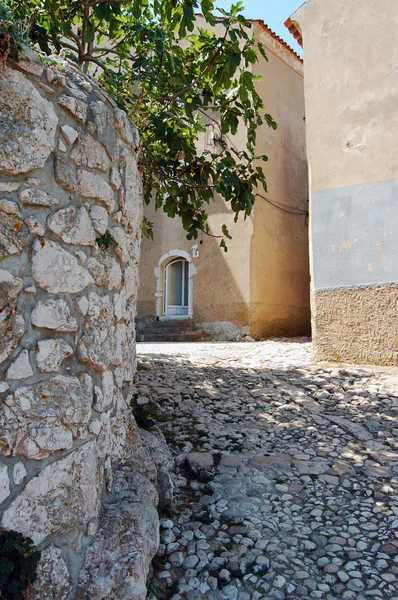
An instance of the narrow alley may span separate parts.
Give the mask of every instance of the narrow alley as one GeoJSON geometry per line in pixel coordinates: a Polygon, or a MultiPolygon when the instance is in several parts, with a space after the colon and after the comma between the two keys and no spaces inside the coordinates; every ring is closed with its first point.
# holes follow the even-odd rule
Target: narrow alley
{"type": "Polygon", "coordinates": [[[137,390],[134,409],[139,427],[162,430],[175,458],[174,504],[164,510],[161,521],[161,543],[148,586],[148,598],[179,600],[245,600],[309,598],[359,600],[366,598],[398,599],[398,506],[397,484],[398,468],[398,376],[391,371],[311,365],[311,347],[307,340],[250,343],[138,344],[137,390]]]}

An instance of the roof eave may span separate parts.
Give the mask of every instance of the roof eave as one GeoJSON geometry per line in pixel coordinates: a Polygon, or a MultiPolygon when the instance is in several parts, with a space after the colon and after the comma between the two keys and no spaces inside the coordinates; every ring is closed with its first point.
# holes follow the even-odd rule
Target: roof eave
{"type": "Polygon", "coordinates": [[[273,38],[285,48],[297,59],[298,59],[302,64],[303,60],[288,43],[275,33],[263,20],[259,19],[249,19],[249,21],[255,23],[259,24],[262,28],[264,30],[273,38]]]}
{"type": "Polygon", "coordinates": [[[297,23],[295,22],[289,17],[284,23],[284,24],[296,40],[301,47],[303,47],[302,36],[302,34],[299,27],[297,23]]]}

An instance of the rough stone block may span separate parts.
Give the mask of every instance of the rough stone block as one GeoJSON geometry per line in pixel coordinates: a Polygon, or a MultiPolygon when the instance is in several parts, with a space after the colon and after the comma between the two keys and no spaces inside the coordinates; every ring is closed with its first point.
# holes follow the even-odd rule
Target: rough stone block
{"type": "Polygon", "coordinates": [[[105,208],[95,204],[90,209],[90,216],[92,220],[93,226],[96,232],[100,235],[104,235],[108,227],[108,214],[105,208]]]}
{"type": "Polygon", "coordinates": [[[73,115],[76,120],[80,123],[85,123],[87,116],[87,105],[83,101],[76,98],[70,97],[72,96],[61,95],[57,103],[65,110],[69,113],[73,115]]]}
{"type": "Polygon", "coordinates": [[[32,586],[24,593],[24,600],[67,600],[72,585],[72,579],[61,550],[52,545],[42,551],[40,561],[37,568],[36,575],[36,580],[32,586]]]}
{"type": "Polygon", "coordinates": [[[23,226],[23,218],[16,203],[2,199],[0,201],[0,260],[10,255],[20,254],[26,245],[26,236],[22,230],[23,226]]]}
{"type": "Polygon", "coordinates": [[[88,364],[92,369],[96,370],[105,371],[114,361],[116,349],[114,318],[114,312],[112,303],[109,297],[105,296],[101,297],[94,292],[89,294],[89,310],[83,335],[78,345],[78,355],[80,359],[88,364]]]}
{"type": "Polygon", "coordinates": [[[39,544],[49,537],[62,534],[79,527],[86,527],[89,521],[97,517],[99,512],[102,487],[102,469],[99,463],[95,442],[89,442],[62,459],[45,467],[38,476],[29,481],[19,496],[15,499],[4,513],[1,522],[2,528],[20,531],[23,535],[31,537],[35,544],[39,544]]]}
{"type": "Polygon", "coordinates": [[[23,379],[33,376],[33,371],[29,359],[29,354],[27,350],[22,350],[18,356],[13,362],[7,371],[6,375],[7,379],[12,380],[16,380],[23,379]]]}
{"type": "Polygon", "coordinates": [[[84,207],[80,208],[70,205],[49,216],[47,220],[47,227],[59,238],[66,243],[74,245],[92,245],[95,243],[96,235],[91,222],[89,215],[84,207]]]}
{"type": "Polygon", "coordinates": [[[73,144],[76,140],[78,136],[78,132],[72,127],[68,125],[65,125],[61,127],[61,132],[64,138],[67,142],[70,145],[74,145],[73,144]]]}
{"type": "Polygon", "coordinates": [[[0,503],[4,501],[10,494],[9,481],[7,466],[6,465],[0,464],[0,503]]]}
{"type": "Polygon", "coordinates": [[[31,315],[31,321],[34,326],[54,330],[61,332],[69,332],[76,331],[78,326],[76,319],[71,314],[68,304],[63,299],[54,300],[50,299],[43,302],[39,301],[34,308],[31,315]]]}
{"type": "Polygon", "coordinates": [[[62,339],[50,339],[46,340],[42,340],[38,341],[36,359],[38,369],[42,372],[57,372],[62,364],[63,360],[73,354],[73,348],[62,339]]]}
{"type": "Polygon", "coordinates": [[[61,248],[59,244],[43,238],[36,241],[33,247],[32,268],[32,275],[39,287],[46,290],[51,293],[78,293],[88,285],[94,282],[89,273],[79,265],[76,258],[61,248]]]}
{"type": "Polygon", "coordinates": [[[116,160],[118,153],[117,137],[114,123],[113,112],[111,108],[101,101],[93,102],[89,105],[89,115],[95,125],[98,138],[103,145],[112,161],[116,160]]]}
{"type": "Polygon", "coordinates": [[[44,191],[32,188],[29,188],[24,190],[19,193],[19,197],[22,203],[24,204],[36,206],[50,207],[59,204],[59,200],[44,191]]]}
{"type": "MultiPolygon", "coordinates": [[[[54,168],[55,179],[57,183],[69,191],[72,192],[76,191],[77,187],[77,182],[75,170],[71,164],[66,160],[62,159],[60,156],[55,157],[54,168]]],[[[67,150],[65,146],[65,151],[67,150]]]]}
{"type": "Polygon", "coordinates": [[[87,132],[82,132],[72,151],[70,157],[75,164],[81,167],[85,167],[94,169],[105,172],[110,168],[110,160],[102,144],[87,132]]]}
{"type": "Polygon", "coordinates": [[[55,146],[55,138],[58,119],[51,102],[43,97],[24,74],[5,66],[1,75],[1,87],[4,92],[0,94],[0,112],[2,116],[2,134],[0,144],[0,169],[2,173],[10,175],[20,175],[42,167],[55,146]]]}
{"type": "Polygon", "coordinates": [[[29,232],[33,235],[43,236],[45,232],[45,228],[32,216],[31,216],[26,219],[25,220],[25,224],[27,225],[29,232]]]}
{"type": "Polygon", "coordinates": [[[26,330],[24,318],[16,312],[16,308],[19,295],[22,289],[23,283],[21,279],[14,277],[6,270],[0,268],[0,364],[6,360],[16,347],[20,338],[22,337],[26,330]]]}
{"type": "Polygon", "coordinates": [[[105,181],[102,176],[81,169],[78,173],[78,181],[79,191],[82,196],[86,198],[92,198],[97,200],[103,204],[110,214],[114,210],[115,204],[114,194],[111,187],[105,181]]]}
{"type": "Polygon", "coordinates": [[[71,448],[73,439],[79,437],[86,428],[91,416],[91,408],[93,392],[92,379],[87,375],[82,376],[81,381],[75,377],[58,375],[49,380],[19,388],[7,396],[7,402],[0,405],[0,447],[5,455],[23,454],[29,458],[38,459],[45,457],[58,450],[71,448]]]}

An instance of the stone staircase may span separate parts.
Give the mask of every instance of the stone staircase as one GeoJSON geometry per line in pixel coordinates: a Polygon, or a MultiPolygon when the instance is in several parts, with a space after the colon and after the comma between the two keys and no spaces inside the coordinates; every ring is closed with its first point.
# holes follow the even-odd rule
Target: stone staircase
{"type": "Polygon", "coordinates": [[[154,321],[143,329],[137,329],[137,342],[189,342],[212,341],[212,335],[204,332],[202,328],[195,326],[191,320],[154,321]]]}

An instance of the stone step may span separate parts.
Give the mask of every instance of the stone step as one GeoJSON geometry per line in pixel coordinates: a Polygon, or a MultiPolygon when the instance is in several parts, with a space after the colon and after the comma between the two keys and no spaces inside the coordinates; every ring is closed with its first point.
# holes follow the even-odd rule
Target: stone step
{"type": "Polygon", "coordinates": [[[212,336],[201,331],[196,331],[192,331],[184,332],[179,332],[170,333],[167,331],[161,333],[159,332],[149,332],[145,331],[145,333],[140,335],[141,339],[136,341],[155,342],[189,342],[210,341],[212,340],[212,336]]]}
{"type": "Polygon", "coordinates": [[[168,327],[160,327],[158,326],[160,322],[154,322],[152,325],[137,333],[137,341],[160,342],[177,341],[181,342],[210,341],[213,337],[209,334],[207,334],[199,327],[192,326],[192,322],[190,323],[190,327],[182,326],[174,321],[168,327]]]}
{"type": "Polygon", "coordinates": [[[164,320],[154,321],[150,326],[150,328],[160,328],[160,329],[177,327],[182,328],[192,328],[193,326],[192,320],[186,319],[177,320],[171,319],[173,320],[164,320]]]}

